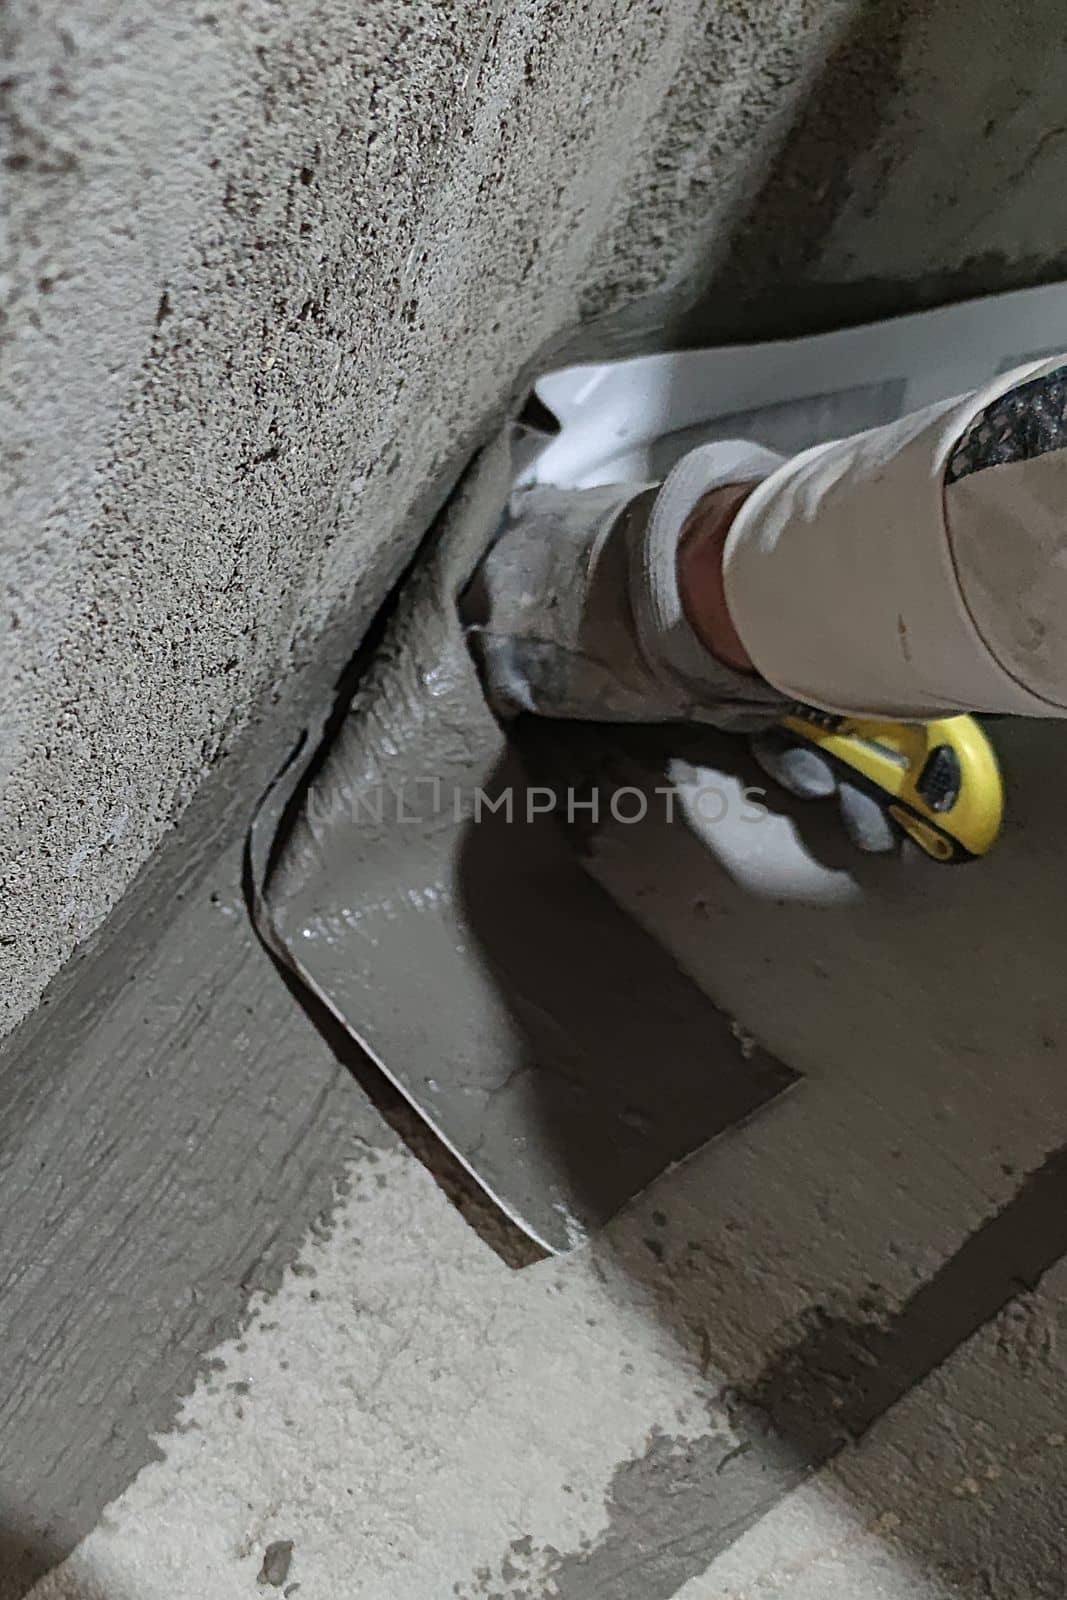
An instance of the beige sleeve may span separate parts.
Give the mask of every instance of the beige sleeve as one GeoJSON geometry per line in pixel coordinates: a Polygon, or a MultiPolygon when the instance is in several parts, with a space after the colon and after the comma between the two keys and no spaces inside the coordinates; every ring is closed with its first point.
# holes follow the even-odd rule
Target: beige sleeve
{"type": "Polygon", "coordinates": [[[761,675],[790,697],[835,711],[920,719],[963,710],[1067,717],[1067,451],[976,471],[945,489],[945,466],[964,429],[991,401],[1015,386],[1066,364],[1062,355],[1017,368],[972,394],[925,408],[895,423],[814,448],[786,462],[761,483],[741,508],[728,539],[724,562],[727,601],[738,632],[761,675]]]}

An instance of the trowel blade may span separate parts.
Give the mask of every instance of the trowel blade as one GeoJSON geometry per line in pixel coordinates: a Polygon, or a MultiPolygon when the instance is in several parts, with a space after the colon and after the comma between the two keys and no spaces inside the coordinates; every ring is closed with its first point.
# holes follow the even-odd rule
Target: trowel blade
{"type": "Polygon", "coordinates": [[[507,490],[506,451],[485,459],[455,503],[435,556],[404,591],[391,631],[266,871],[270,809],[260,820],[258,923],[280,956],[345,1026],[509,1217],[549,1252],[573,1248],[665,1169],[749,1116],[795,1080],[789,1069],[741,1037],[695,982],[588,874],[552,814],[545,784],[533,786],[486,706],[451,604],[451,594],[488,537],[507,490]]]}

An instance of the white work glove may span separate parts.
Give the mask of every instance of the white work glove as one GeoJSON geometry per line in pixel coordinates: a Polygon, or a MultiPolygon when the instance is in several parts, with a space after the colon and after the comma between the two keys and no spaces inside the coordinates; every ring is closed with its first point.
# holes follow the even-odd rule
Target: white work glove
{"type": "Polygon", "coordinates": [[[880,802],[850,779],[844,769],[782,728],[773,728],[750,738],[750,747],[754,757],[763,772],[788,792],[802,799],[829,799],[835,796],[846,833],[859,850],[871,854],[884,854],[896,851],[900,844],[900,834],[880,802]]]}

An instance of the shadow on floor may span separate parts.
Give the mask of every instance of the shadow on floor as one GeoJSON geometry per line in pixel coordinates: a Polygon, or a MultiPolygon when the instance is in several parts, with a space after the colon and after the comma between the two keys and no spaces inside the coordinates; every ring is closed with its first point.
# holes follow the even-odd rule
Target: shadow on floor
{"type": "MultiPolygon", "coordinates": [[[[1011,801],[1006,837],[989,861],[956,872],[913,858],[879,862],[856,857],[829,805],[767,794],[784,872],[778,894],[765,876],[746,880],[727,842],[718,855],[683,819],[640,830],[585,831],[575,839],[597,874],[713,988],[753,1032],[791,1064],[817,1074],[753,1127],[754,1166],[734,1161],[728,1138],[652,1188],[592,1246],[608,1267],[636,1278],[689,1357],[722,1383],[716,1398],[742,1441],[651,1442],[647,1460],[629,1465],[621,1485],[632,1501],[605,1536],[552,1574],[563,1595],[581,1600],[638,1579],[648,1600],[666,1600],[823,1463],[849,1457],[860,1440],[980,1331],[995,1329],[996,1361],[979,1388],[923,1420],[908,1437],[915,1462],[922,1460],[931,1507],[896,1534],[913,1562],[975,1596],[1022,1591],[985,1588],[991,1545],[1008,1571],[1013,1549],[1039,1593],[1063,1560],[1038,1493],[984,1495],[981,1540],[964,1531],[975,1506],[968,1485],[1018,1452],[993,1424],[998,1386],[1019,1389],[1012,1426],[1039,1441],[1058,1435],[1056,1335],[1016,1338],[1035,1315],[1034,1291],[1067,1252],[1067,1082],[1061,1077],[1067,1006],[1061,999],[1057,830],[1067,798],[1067,766],[1056,726],[999,723],[1011,801]],[[635,1521],[632,1499],[645,1472],[656,1513],[635,1521]],[[776,1322],[777,1273],[787,1313],[776,1322]],[[936,1488],[947,1440],[949,1479],[936,1488]]],[[[764,781],[739,740],[720,736],[528,723],[516,730],[527,766],[537,782],[653,788],[667,779],[669,757],[743,786],[764,781]]],[[[846,1472],[863,1525],[884,1512],[846,1472]]],[[[1064,1467],[1053,1450],[1044,1462],[1047,1494],[1063,1488],[1064,1467]]],[[[486,925],[486,960],[492,963],[498,935],[486,925]]]]}
{"type": "MultiPolygon", "coordinates": [[[[719,971],[725,999],[744,1026],[815,1078],[754,1123],[751,1161],[740,1163],[729,1136],[656,1184],[592,1244],[605,1269],[639,1280],[657,1314],[716,1387],[711,1412],[728,1418],[739,1439],[651,1440],[647,1457],[620,1469],[618,1514],[604,1536],[551,1571],[566,1600],[619,1592],[666,1600],[823,1464],[847,1462],[865,1436],[984,1329],[996,1340],[994,1362],[974,1392],[952,1390],[906,1434],[917,1477],[893,1487],[890,1504],[924,1486],[929,1506],[895,1533],[909,1560],[969,1595],[1010,1594],[1024,1565],[1036,1595],[1062,1564],[1046,1502],[1065,1486],[1063,1461],[1053,1450],[1039,1466],[996,1423],[998,1389],[1017,1392],[1010,1433],[1055,1439],[1060,1426],[1055,1328],[1034,1336],[1035,1290],[1067,1252],[1067,1083],[1061,1074],[1067,1003],[1060,1000],[1056,828],[1067,799],[1067,771],[1055,727],[997,723],[1014,807],[999,856],[957,872],[908,856],[888,862],[858,858],[828,805],[767,793],[783,859],[812,865],[795,901],[737,875],[683,819],[649,828],[643,850],[631,830],[570,830],[595,872],[710,985],[719,971]],[[986,1493],[977,1512],[970,1486],[1013,1459],[1038,1474],[1040,1492],[986,1493]],[[991,1546],[1009,1576],[1007,1588],[987,1588],[991,1546]]],[[[524,721],[515,732],[530,779],[548,787],[641,787],[649,794],[668,777],[668,757],[746,785],[763,781],[739,739],[661,729],[625,730],[524,721]]],[[[534,1065],[539,1046],[528,1030],[531,967],[511,959],[515,911],[475,894],[465,902],[474,929],[534,1065]]],[[[542,1116],[580,1184],[585,1151],[547,1090],[542,1116]]],[[[885,1512],[884,1484],[843,1472],[865,1527],[885,1512]]],[[[477,849],[492,847],[471,828],[465,870],[478,881],[477,849]]],[[[532,929],[551,928],[551,908],[523,906],[532,929]]],[[[538,989],[538,1009],[553,1014],[555,999],[538,989]]],[[[542,984],[553,971],[539,957],[533,964],[542,984]]]]}
{"type": "MultiPolygon", "coordinates": [[[[60,1563],[70,1551],[70,1543],[48,1535],[30,1531],[16,1522],[0,1523],[0,1600],[20,1600],[42,1576],[60,1563]]],[[[106,1592],[96,1585],[65,1579],[63,1592],[64,1600],[109,1600],[106,1592]]]]}

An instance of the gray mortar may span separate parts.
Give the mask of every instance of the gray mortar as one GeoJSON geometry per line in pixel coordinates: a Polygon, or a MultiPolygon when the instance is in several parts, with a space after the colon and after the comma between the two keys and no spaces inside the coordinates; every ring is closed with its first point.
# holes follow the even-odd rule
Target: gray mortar
{"type": "Polygon", "coordinates": [[[199,1354],[237,1326],[249,1293],[273,1286],[310,1227],[325,1226],[345,1161],[371,1161],[392,1136],[326,1042],[291,998],[249,927],[242,894],[240,843],[206,866],[181,833],[102,931],[87,942],[72,993],[56,994],[11,1039],[3,1055],[0,1181],[5,1198],[0,1237],[4,1276],[0,1332],[9,1354],[0,1391],[5,1466],[0,1494],[0,1598],[13,1600],[72,1546],[141,1464],[159,1453],[152,1436],[172,1424],[176,1398],[195,1377],[199,1354]],[[169,925],[162,941],[150,938],[163,920],[169,925]],[[131,901],[139,903],[135,923],[124,916],[131,901]]]}
{"type": "MultiPolygon", "coordinates": [[[[260,879],[259,842],[273,846],[273,871],[264,874],[256,924],[279,959],[367,1051],[507,1213],[548,1250],[571,1250],[662,1172],[790,1087],[796,1074],[762,1052],[741,1047],[727,1016],[589,879],[553,819],[526,816],[524,772],[485,699],[453,600],[498,526],[515,468],[509,428],[478,457],[436,528],[434,544],[406,585],[343,721],[318,752],[307,792],[290,797],[288,826],[277,832],[276,795],[255,822],[252,869],[260,879]],[[475,823],[477,794],[509,793],[511,812],[475,823]],[[421,1004],[396,1005],[417,974],[421,1004]],[[402,809],[382,801],[402,795],[402,809]]],[[[528,766],[529,779],[561,798],[586,775],[569,742],[548,762],[528,766]]]]}
{"type": "MultiPolygon", "coordinates": [[[[5,1600],[84,1531],[146,1458],[205,1347],[238,1326],[248,1283],[271,1282],[329,1196],[343,1157],[386,1135],[293,1008],[240,925],[236,834],[259,789],[364,626],[522,364],[585,316],[612,315],[593,343],[784,330],[1057,275],[1063,261],[1062,8],[1042,0],[1018,13],[997,5],[675,4],[456,6],[348,6],[155,8],[138,0],[76,8],[21,0],[8,12],[5,292],[2,737],[3,979],[7,1024],[28,1011],[63,958],[81,948],[3,1055],[4,1194],[5,1456],[19,1471],[5,1486],[0,1554],[5,1600]],[[183,823],[102,931],[86,939],[192,797],[183,823]]],[[[762,1284],[722,1316],[713,1259],[700,1316],[761,1344],[762,1284]]],[[[998,1554],[977,1510],[953,1532],[965,1570],[998,1554]]],[[[1017,1369],[989,1361],[951,1398],[975,1412],[1017,1369]]],[[[740,1238],[786,1296],[791,1265],[768,1237],[740,1238]]],[[[911,1543],[938,1545],[920,1474],[911,1543]]],[[[1038,1467],[1020,1481],[1036,1519],[1049,1491],[1038,1467]]],[[[1039,1369],[1055,1416],[1063,1379],[1052,1361],[1039,1369]]]]}
{"type": "Polygon", "coordinates": [[[1004,7],[891,3],[634,4],[621,0],[353,7],[331,0],[280,9],[255,0],[237,9],[19,1],[8,16],[4,386],[3,672],[0,681],[3,1026],[27,1013],[56,969],[112,905],[272,685],[305,667],[327,622],[376,605],[413,549],[427,492],[484,431],[524,367],[594,316],[611,317],[600,338],[620,345],[852,316],[926,296],[1048,276],[1065,251],[1055,195],[1067,160],[1059,109],[1060,8],[1041,0],[1020,20],[1004,7]]]}

